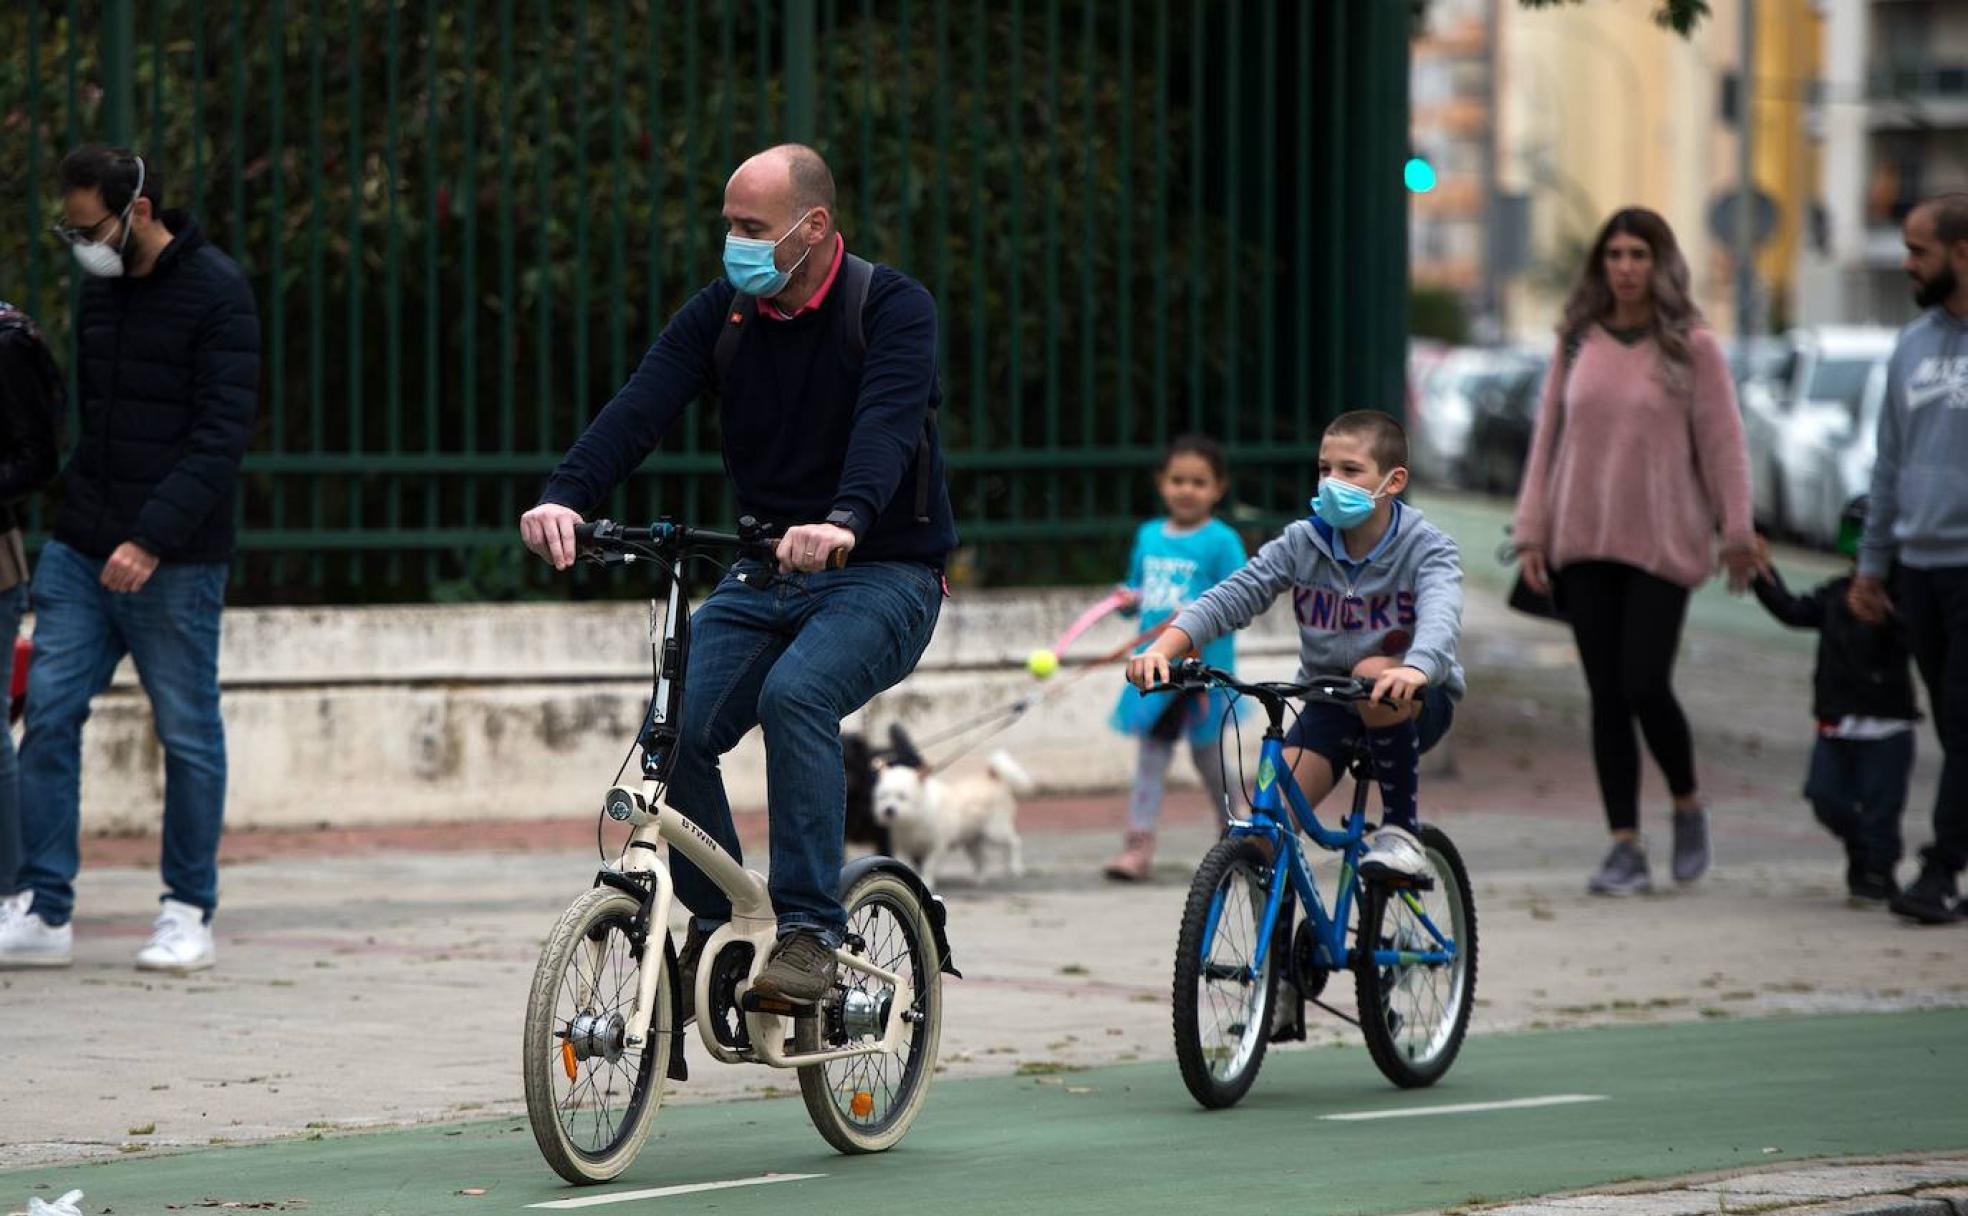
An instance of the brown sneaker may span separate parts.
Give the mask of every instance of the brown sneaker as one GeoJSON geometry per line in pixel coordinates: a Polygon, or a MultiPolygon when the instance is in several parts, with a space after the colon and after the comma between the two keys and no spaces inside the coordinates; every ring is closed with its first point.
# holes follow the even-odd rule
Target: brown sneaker
{"type": "Polygon", "coordinates": [[[816,932],[796,931],[779,939],[772,958],[754,982],[750,991],[755,997],[780,1000],[795,1004],[813,1004],[827,996],[834,986],[836,971],[834,952],[816,932]]]}
{"type": "Polygon", "coordinates": [[[1104,871],[1106,877],[1117,881],[1134,882],[1146,881],[1151,875],[1156,838],[1153,832],[1128,832],[1125,837],[1123,850],[1106,864],[1104,871]]]}

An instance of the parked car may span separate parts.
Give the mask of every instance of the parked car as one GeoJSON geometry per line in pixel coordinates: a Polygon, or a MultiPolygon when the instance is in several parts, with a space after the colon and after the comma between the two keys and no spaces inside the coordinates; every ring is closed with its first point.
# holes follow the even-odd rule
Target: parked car
{"type": "Polygon", "coordinates": [[[1462,464],[1464,485],[1496,495],[1514,495],[1521,482],[1550,367],[1550,355],[1539,351],[1500,352],[1493,368],[1472,387],[1472,418],[1466,452],[1462,464]]]}
{"type": "MultiPolygon", "coordinates": [[[[1820,327],[1787,334],[1789,350],[1768,375],[1752,375],[1738,390],[1752,481],[1754,515],[1759,528],[1776,535],[1802,531],[1794,504],[1800,487],[1785,465],[1786,456],[1802,460],[1801,452],[1817,447],[1836,431],[1834,415],[1842,414],[1848,433],[1856,424],[1865,386],[1874,366],[1884,362],[1893,348],[1895,331],[1882,327],[1820,327]]],[[[1831,516],[1835,536],[1836,511],[1831,516]]],[[[1869,475],[1870,455],[1864,461],[1869,475]]]]}
{"type": "Polygon", "coordinates": [[[1467,394],[1473,380],[1489,362],[1489,352],[1478,348],[1451,348],[1415,377],[1418,386],[1409,420],[1411,472],[1417,479],[1437,484],[1455,484],[1466,445],[1473,412],[1467,394]]]}
{"type": "Polygon", "coordinates": [[[1484,419],[1485,435],[1494,427],[1486,420],[1506,409],[1504,402],[1531,372],[1532,359],[1519,351],[1494,348],[1464,347],[1449,351],[1428,375],[1418,396],[1410,430],[1410,467],[1415,476],[1427,482],[1480,488],[1484,482],[1479,460],[1488,460],[1488,452],[1479,457],[1472,447],[1480,417],[1484,419]]]}
{"type": "Polygon", "coordinates": [[[1887,364],[1883,359],[1867,366],[1864,382],[1851,395],[1803,400],[1787,415],[1781,436],[1778,463],[1787,527],[1802,540],[1828,547],[1836,543],[1841,513],[1850,500],[1868,491],[1875,456],[1877,429],[1886,394],[1887,364]]]}

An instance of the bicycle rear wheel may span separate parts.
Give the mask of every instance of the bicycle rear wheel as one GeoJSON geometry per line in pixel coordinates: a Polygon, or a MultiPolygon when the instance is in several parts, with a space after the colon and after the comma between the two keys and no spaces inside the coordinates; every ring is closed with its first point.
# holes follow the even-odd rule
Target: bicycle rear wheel
{"type": "Polygon", "coordinates": [[[672,1034],[670,993],[675,980],[674,964],[666,944],[655,997],[656,1012],[642,1050],[628,1048],[624,1039],[639,980],[643,941],[631,935],[639,904],[635,898],[614,888],[596,887],[577,898],[551,930],[536,969],[526,1014],[522,1073],[530,1123],[540,1149],[548,1164],[567,1181],[580,1185],[609,1181],[629,1166],[646,1139],[662,1097],[672,1034]]]}
{"type": "Polygon", "coordinates": [[[869,963],[908,980],[915,994],[909,1009],[893,1008],[894,989],[870,974],[843,966],[839,969],[836,988],[815,1015],[795,1021],[795,1049],[802,1053],[839,1049],[884,1036],[891,1018],[902,1018],[907,1026],[897,1051],[874,1053],[797,1069],[802,1096],[816,1129],[838,1152],[856,1154],[884,1151],[902,1138],[921,1111],[933,1076],[940,1037],[942,961],[929,915],[913,888],[896,874],[876,870],[857,882],[843,900],[849,936],[862,942],[869,963]]]}
{"type": "Polygon", "coordinates": [[[1215,1110],[1240,1101],[1254,1081],[1266,1051],[1279,961],[1278,950],[1268,950],[1261,970],[1255,964],[1272,864],[1258,838],[1234,835],[1218,842],[1205,857],[1194,876],[1182,917],[1174,966],[1173,1025],[1176,1054],[1185,1085],[1200,1104],[1215,1110]]]}
{"type": "Polygon", "coordinates": [[[1467,869],[1453,843],[1441,829],[1425,825],[1418,834],[1433,875],[1433,889],[1425,891],[1369,883],[1363,884],[1355,970],[1360,1026],[1375,1064],[1390,1081],[1403,1088],[1426,1087],[1440,1078],[1453,1063],[1465,1036],[1473,1005],[1477,968],[1477,922],[1467,869]],[[1420,953],[1441,949],[1422,916],[1455,945],[1454,957],[1446,962],[1415,962],[1376,966],[1370,953],[1376,949],[1420,953]]]}

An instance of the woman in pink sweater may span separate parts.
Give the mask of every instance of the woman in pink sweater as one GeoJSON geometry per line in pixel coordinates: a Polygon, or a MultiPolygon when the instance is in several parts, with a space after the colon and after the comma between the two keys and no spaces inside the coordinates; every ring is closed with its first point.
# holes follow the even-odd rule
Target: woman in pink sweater
{"type": "Polygon", "coordinates": [[[1553,368],[1547,382],[1512,527],[1530,588],[1551,591],[1572,626],[1590,691],[1595,767],[1614,844],[1587,889],[1618,896],[1652,889],[1639,834],[1640,760],[1635,721],[1665,777],[1674,802],[1672,876],[1683,883],[1704,874],[1710,859],[1706,813],[1697,785],[1691,732],[1670,683],[1689,595],[1716,570],[1718,549],[1733,592],[1745,589],[1754,563],[1748,464],[1732,381],[1723,351],[1689,297],[1689,273],[1668,223],[1651,210],[1632,208],[1615,213],[1602,228],[1566,306],[1553,368]]]}

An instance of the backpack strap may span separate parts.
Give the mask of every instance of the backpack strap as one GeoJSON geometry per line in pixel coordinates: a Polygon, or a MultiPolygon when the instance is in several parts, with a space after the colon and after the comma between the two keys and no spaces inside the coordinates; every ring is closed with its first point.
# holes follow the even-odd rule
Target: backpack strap
{"type": "MultiPolygon", "coordinates": [[[[873,271],[873,264],[849,252],[845,259],[838,288],[842,293],[841,316],[845,343],[854,360],[859,363],[866,355],[866,340],[864,320],[865,306],[873,271]]],[[[914,516],[918,525],[930,522],[929,514],[933,450],[931,435],[937,420],[937,410],[931,407],[926,412],[916,451],[917,472],[914,501],[914,516]]]]}
{"type": "Polygon", "coordinates": [[[757,316],[757,297],[739,292],[733,299],[727,310],[726,323],[722,326],[714,347],[714,375],[712,387],[714,394],[722,399],[728,386],[729,377],[742,329],[757,316]]]}

